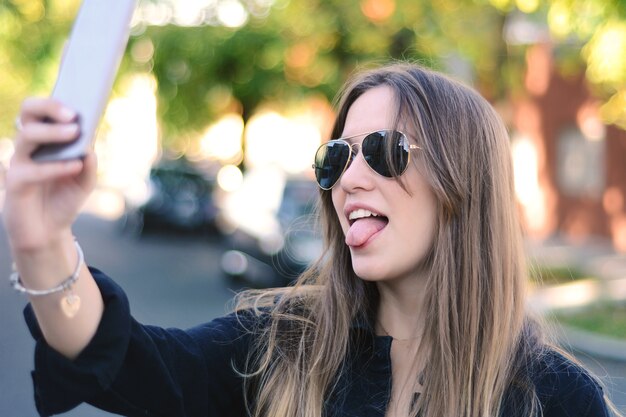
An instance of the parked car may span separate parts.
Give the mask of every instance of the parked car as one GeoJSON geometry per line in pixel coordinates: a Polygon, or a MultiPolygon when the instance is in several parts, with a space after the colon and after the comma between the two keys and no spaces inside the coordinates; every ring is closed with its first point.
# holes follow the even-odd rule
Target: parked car
{"type": "Polygon", "coordinates": [[[136,206],[127,202],[126,210],[122,222],[125,229],[140,233],[149,230],[160,230],[167,229],[194,232],[212,232],[216,230],[216,221],[218,210],[213,198],[214,181],[206,176],[203,172],[184,159],[163,161],[155,165],[151,170],[147,180],[148,196],[144,202],[136,206]]]}
{"type": "MultiPolygon", "coordinates": [[[[285,182],[278,209],[271,214],[265,225],[258,224],[259,227],[243,227],[237,224],[227,240],[230,249],[223,254],[221,264],[223,272],[228,276],[239,279],[254,287],[270,287],[287,285],[300,275],[309,264],[320,255],[322,247],[321,235],[316,231],[314,213],[318,195],[317,185],[309,179],[291,178],[285,182]]],[[[250,211],[256,210],[253,206],[250,211]]]]}

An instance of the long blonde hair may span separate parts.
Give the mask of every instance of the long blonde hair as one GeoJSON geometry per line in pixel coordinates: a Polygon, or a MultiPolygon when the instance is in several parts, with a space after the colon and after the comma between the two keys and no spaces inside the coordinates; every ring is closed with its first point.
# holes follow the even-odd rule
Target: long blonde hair
{"type": "MultiPolygon", "coordinates": [[[[490,417],[499,415],[501,405],[511,394],[512,386],[519,401],[515,411],[520,416],[534,416],[540,405],[527,371],[531,358],[537,355],[543,343],[537,327],[525,314],[525,293],[526,271],[513,185],[513,176],[507,130],[493,108],[475,91],[443,75],[413,64],[398,63],[358,74],[340,94],[333,138],[341,135],[349,108],[362,93],[383,84],[393,90],[397,108],[397,121],[409,126],[422,150],[415,159],[436,196],[438,207],[436,235],[425,264],[429,272],[425,298],[426,326],[421,346],[429,353],[428,366],[423,375],[423,393],[416,404],[422,417],[490,417]]],[[[351,326],[358,318],[375,316],[378,296],[375,285],[359,279],[352,269],[351,258],[328,191],[321,191],[320,220],[324,235],[325,251],[291,288],[242,295],[240,308],[256,307],[266,319],[258,331],[257,345],[245,371],[252,415],[278,417],[321,417],[325,398],[341,374],[348,350],[351,326]]]]}

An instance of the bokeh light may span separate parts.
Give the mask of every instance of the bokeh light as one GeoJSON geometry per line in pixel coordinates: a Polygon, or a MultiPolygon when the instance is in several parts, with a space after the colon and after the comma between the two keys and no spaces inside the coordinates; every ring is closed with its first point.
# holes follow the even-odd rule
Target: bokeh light
{"type": "Polygon", "coordinates": [[[147,74],[131,76],[126,82],[124,92],[111,100],[107,108],[96,149],[99,156],[100,183],[105,188],[120,190],[127,200],[138,205],[148,197],[145,182],[151,167],[159,155],[159,133],[157,119],[156,84],[153,76],[147,74]]]}
{"type": "Polygon", "coordinates": [[[516,0],[516,4],[519,10],[525,13],[531,13],[535,12],[538,8],[540,3],[540,0],[516,0]]]}
{"type": "Polygon", "coordinates": [[[599,29],[590,42],[583,50],[588,62],[588,68],[587,72],[588,76],[591,81],[601,83],[605,82],[610,83],[626,83],[626,22],[620,21],[614,21],[608,23],[599,29]]]}
{"type": "Polygon", "coordinates": [[[231,165],[225,165],[218,171],[217,178],[217,183],[221,189],[227,192],[233,192],[238,190],[242,186],[243,180],[243,175],[241,171],[237,166],[231,165]]]}
{"type": "Polygon", "coordinates": [[[201,153],[204,158],[216,160],[226,163],[239,163],[242,159],[243,155],[242,144],[242,139],[244,128],[244,121],[240,114],[226,114],[213,124],[209,126],[200,140],[200,145],[201,153]]]}
{"type": "Polygon", "coordinates": [[[321,134],[315,123],[306,116],[288,118],[276,112],[268,111],[256,115],[250,119],[246,127],[245,135],[246,147],[246,165],[252,168],[263,166],[275,166],[279,167],[289,174],[298,174],[308,170],[310,171],[312,156],[321,142],[321,134]]]}

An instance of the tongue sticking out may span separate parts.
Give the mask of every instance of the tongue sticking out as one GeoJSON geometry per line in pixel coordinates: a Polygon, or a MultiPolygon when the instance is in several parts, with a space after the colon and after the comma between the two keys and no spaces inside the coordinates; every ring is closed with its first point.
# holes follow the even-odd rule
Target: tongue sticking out
{"type": "Polygon", "coordinates": [[[352,224],[345,237],[345,242],[348,246],[357,247],[364,244],[376,233],[384,228],[387,224],[387,219],[379,217],[369,217],[358,220],[352,224]]]}

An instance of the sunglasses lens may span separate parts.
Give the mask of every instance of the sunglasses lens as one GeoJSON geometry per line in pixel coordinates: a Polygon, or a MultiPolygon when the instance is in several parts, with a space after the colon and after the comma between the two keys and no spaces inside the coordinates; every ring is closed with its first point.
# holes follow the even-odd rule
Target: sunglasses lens
{"type": "Polygon", "coordinates": [[[373,170],[379,174],[389,178],[400,175],[403,173],[407,166],[409,154],[409,144],[407,138],[402,133],[395,131],[382,131],[369,134],[364,139],[362,145],[362,152],[366,161],[373,170]]]}
{"type": "Polygon", "coordinates": [[[317,181],[321,188],[326,189],[330,189],[339,179],[346,167],[351,153],[351,149],[345,142],[339,141],[331,141],[321,146],[316,153],[315,158],[315,174],[317,181]]]}
{"type": "MultiPolygon", "coordinates": [[[[389,178],[401,175],[405,170],[408,163],[410,146],[407,138],[403,133],[391,130],[384,130],[368,134],[364,139],[361,145],[361,153],[368,164],[376,173],[389,178]]],[[[348,166],[352,153],[350,145],[343,140],[332,140],[317,149],[314,166],[316,179],[321,188],[328,190],[334,186],[348,166]]]]}

